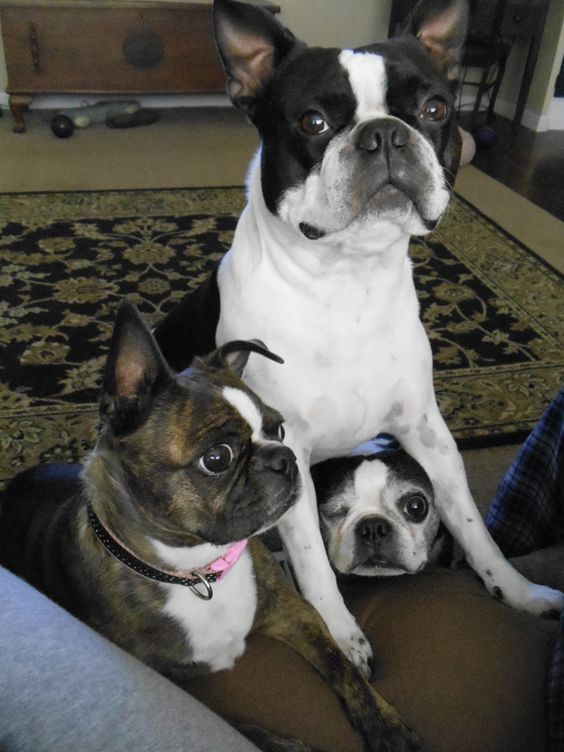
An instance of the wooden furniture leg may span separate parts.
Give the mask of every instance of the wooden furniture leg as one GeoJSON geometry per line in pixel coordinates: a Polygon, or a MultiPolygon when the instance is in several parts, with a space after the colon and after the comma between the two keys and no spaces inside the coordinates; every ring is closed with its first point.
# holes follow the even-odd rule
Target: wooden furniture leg
{"type": "Polygon", "coordinates": [[[23,113],[27,110],[32,99],[32,97],[28,95],[11,94],[9,97],[9,105],[15,121],[13,129],[13,133],[24,133],[26,129],[23,113]]]}

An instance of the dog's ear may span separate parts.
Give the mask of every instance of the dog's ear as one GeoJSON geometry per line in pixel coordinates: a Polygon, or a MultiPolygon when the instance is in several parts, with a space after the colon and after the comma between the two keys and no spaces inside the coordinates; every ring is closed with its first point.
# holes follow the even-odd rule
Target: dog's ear
{"type": "Polygon", "coordinates": [[[235,106],[250,113],[256,98],[264,88],[279,64],[290,52],[299,43],[291,32],[278,23],[270,12],[263,8],[231,0],[215,0],[213,12],[215,38],[217,47],[227,78],[227,92],[235,106]]]}
{"type": "Polygon", "coordinates": [[[418,38],[423,46],[435,61],[444,74],[451,80],[458,80],[460,73],[460,67],[468,23],[468,9],[467,0],[420,0],[408,16],[401,32],[411,34],[418,38]]]}
{"type": "Polygon", "coordinates": [[[246,365],[249,357],[252,352],[260,354],[277,363],[284,363],[283,359],[279,356],[271,352],[261,340],[236,340],[225,344],[213,352],[204,359],[205,365],[212,368],[228,368],[241,376],[246,365]]]}
{"type": "Polygon", "coordinates": [[[103,378],[102,393],[100,401],[100,412],[102,419],[110,424],[115,434],[119,435],[133,431],[145,420],[152,399],[162,385],[172,378],[172,374],[163,357],[153,337],[133,304],[124,299],[120,304],[117,314],[103,378]]]}

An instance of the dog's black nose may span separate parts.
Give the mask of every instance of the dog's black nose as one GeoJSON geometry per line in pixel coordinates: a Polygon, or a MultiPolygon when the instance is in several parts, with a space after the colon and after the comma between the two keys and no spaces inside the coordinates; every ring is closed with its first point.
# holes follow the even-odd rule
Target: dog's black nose
{"type": "Polygon", "coordinates": [[[297,470],[296,459],[292,450],[285,446],[272,445],[263,447],[255,454],[254,461],[261,470],[264,469],[273,471],[277,473],[287,475],[297,470]]]}
{"type": "Polygon", "coordinates": [[[409,140],[409,130],[400,120],[385,118],[380,118],[369,121],[362,126],[357,135],[357,147],[364,151],[375,152],[384,148],[393,150],[405,148],[409,140]]]}
{"type": "Polygon", "coordinates": [[[373,516],[371,517],[366,517],[359,522],[356,529],[358,537],[366,544],[373,546],[378,544],[390,534],[391,530],[391,525],[387,520],[379,516],[373,516]]]}

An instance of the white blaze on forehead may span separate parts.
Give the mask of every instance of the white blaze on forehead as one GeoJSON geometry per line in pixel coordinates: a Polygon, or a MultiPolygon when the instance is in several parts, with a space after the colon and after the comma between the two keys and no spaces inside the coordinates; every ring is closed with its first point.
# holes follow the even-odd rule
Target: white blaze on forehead
{"type": "Polygon", "coordinates": [[[330,512],[343,507],[348,509],[347,516],[341,524],[341,528],[354,528],[358,520],[367,513],[382,513],[384,509],[383,493],[388,483],[388,467],[382,462],[377,460],[365,461],[357,468],[345,487],[340,490],[329,503],[327,508],[330,512]]]}
{"type": "Polygon", "coordinates": [[[354,487],[355,493],[358,499],[358,510],[366,507],[381,506],[381,496],[388,482],[388,469],[385,463],[377,460],[364,461],[358,468],[354,477],[354,487]]]}
{"type": "Polygon", "coordinates": [[[258,408],[251,398],[244,391],[231,387],[224,387],[223,392],[224,399],[233,406],[250,426],[252,431],[252,439],[257,442],[263,435],[263,422],[262,415],[258,408]]]}
{"type": "Polygon", "coordinates": [[[347,72],[352,89],[357,101],[356,117],[359,122],[377,117],[381,117],[388,114],[386,103],[387,79],[383,56],[372,53],[356,52],[350,50],[343,50],[339,55],[340,62],[347,72]]]}

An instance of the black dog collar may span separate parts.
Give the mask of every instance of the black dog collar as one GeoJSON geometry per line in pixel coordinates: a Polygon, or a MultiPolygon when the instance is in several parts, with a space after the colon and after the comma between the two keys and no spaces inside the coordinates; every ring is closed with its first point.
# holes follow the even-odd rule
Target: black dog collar
{"type": "Polygon", "coordinates": [[[174,573],[157,569],[142,561],[123,546],[119,541],[102,523],[96,514],[91,504],[89,504],[87,510],[89,521],[94,532],[109,553],[129,568],[145,578],[164,583],[181,585],[190,588],[194,594],[203,599],[208,600],[213,597],[213,591],[210,584],[217,582],[225,572],[235,564],[245,547],[246,541],[235,544],[224,556],[203,568],[184,573],[174,573]],[[204,591],[200,590],[197,586],[204,586],[204,591]]]}

